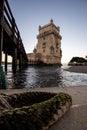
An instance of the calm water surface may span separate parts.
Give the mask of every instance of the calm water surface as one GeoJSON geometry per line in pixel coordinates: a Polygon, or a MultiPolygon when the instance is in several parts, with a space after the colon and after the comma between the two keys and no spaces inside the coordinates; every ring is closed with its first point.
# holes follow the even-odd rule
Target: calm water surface
{"type": "Polygon", "coordinates": [[[63,70],[68,66],[62,66],[61,68],[57,66],[40,66],[42,67],[38,66],[39,67],[31,66],[27,67],[27,68],[17,72],[18,73],[14,75],[12,74],[11,65],[8,66],[7,78],[8,88],[27,88],[44,87],[63,87],[72,86],[87,85],[87,74],[77,73],[70,72],[63,70]]]}

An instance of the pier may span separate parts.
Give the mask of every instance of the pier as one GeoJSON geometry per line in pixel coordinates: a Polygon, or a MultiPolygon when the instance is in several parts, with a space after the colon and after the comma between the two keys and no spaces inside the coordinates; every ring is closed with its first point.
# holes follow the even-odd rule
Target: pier
{"type": "Polygon", "coordinates": [[[17,65],[18,65],[20,69],[24,67],[24,66],[28,64],[28,60],[26,52],[21,38],[20,33],[16,24],[15,18],[13,16],[11,9],[7,0],[1,0],[0,3],[0,67],[2,63],[2,51],[5,55],[5,71],[7,72],[8,55],[9,56],[13,57],[12,58],[12,67],[13,73],[15,73],[17,69],[17,65]]]}

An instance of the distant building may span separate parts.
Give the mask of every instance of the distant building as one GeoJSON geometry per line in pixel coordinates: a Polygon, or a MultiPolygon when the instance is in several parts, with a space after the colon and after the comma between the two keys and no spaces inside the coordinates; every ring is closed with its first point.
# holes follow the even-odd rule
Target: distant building
{"type": "Polygon", "coordinates": [[[42,63],[47,64],[57,64],[61,65],[61,59],[62,55],[61,46],[61,40],[62,38],[60,34],[60,28],[55,26],[55,24],[54,24],[52,19],[51,19],[49,24],[46,25],[41,27],[40,25],[39,28],[39,34],[37,36],[38,42],[36,46],[33,51],[33,53],[29,53],[28,56],[29,64],[38,64],[42,63]]]}

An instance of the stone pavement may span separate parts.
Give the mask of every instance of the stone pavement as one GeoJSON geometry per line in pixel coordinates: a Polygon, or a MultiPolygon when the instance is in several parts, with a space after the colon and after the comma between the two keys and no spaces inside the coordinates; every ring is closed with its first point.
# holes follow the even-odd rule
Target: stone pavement
{"type": "Polygon", "coordinates": [[[71,95],[73,100],[73,104],[70,110],[70,111],[67,112],[61,119],[51,126],[48,130],[87,130],[87,88],[86,86],[84,87],[80,87],[66,88],[66,90],[65,91],[71,95]]]}
{"type": "Polygon", "coordinates": [[[61,88],[55,87],[43,88],[27,89],[16,89],[4,90],[0,90],[0,93],[10,94],[23,92],[32,91],[39,91],[54,92],[65,92],[71,95],[72,97],[73,103],[71,108],[70,111],[69,111],[59,120],[48,129],[49,130],[87,130],[87,86],[82,86],[78,87],[78,86],[76,87],[59,87],[61,88]]]}
{"type": "Polygon", "coordinates": [[[80,105],[82,106],[72,107],[70,111],[65,114],[62,118],[49,128],[48,130],[87,130],[87,105],[80,105]]]}

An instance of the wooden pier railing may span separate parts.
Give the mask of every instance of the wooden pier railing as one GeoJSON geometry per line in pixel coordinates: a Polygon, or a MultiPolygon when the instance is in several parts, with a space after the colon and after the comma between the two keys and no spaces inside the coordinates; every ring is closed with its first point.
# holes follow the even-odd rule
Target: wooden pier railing
{"type": "Polygon", "coordinates": [[[7,57],[8,55],[12,56],[12,64],[13,72],[15,72],[17,67],[17,63],[19,60],[19,68],[20,68],[25,65],[28,64],[28,60],[24,46],[21,38],[20,33],[16,24],[15,19],[13,16],[13,15],[10,8],[9,4],[7,0],[0,0],[0,65],[1,67],[2,57],[2,50],[5,54],[5,71],[7,71],[7,57]]]}

